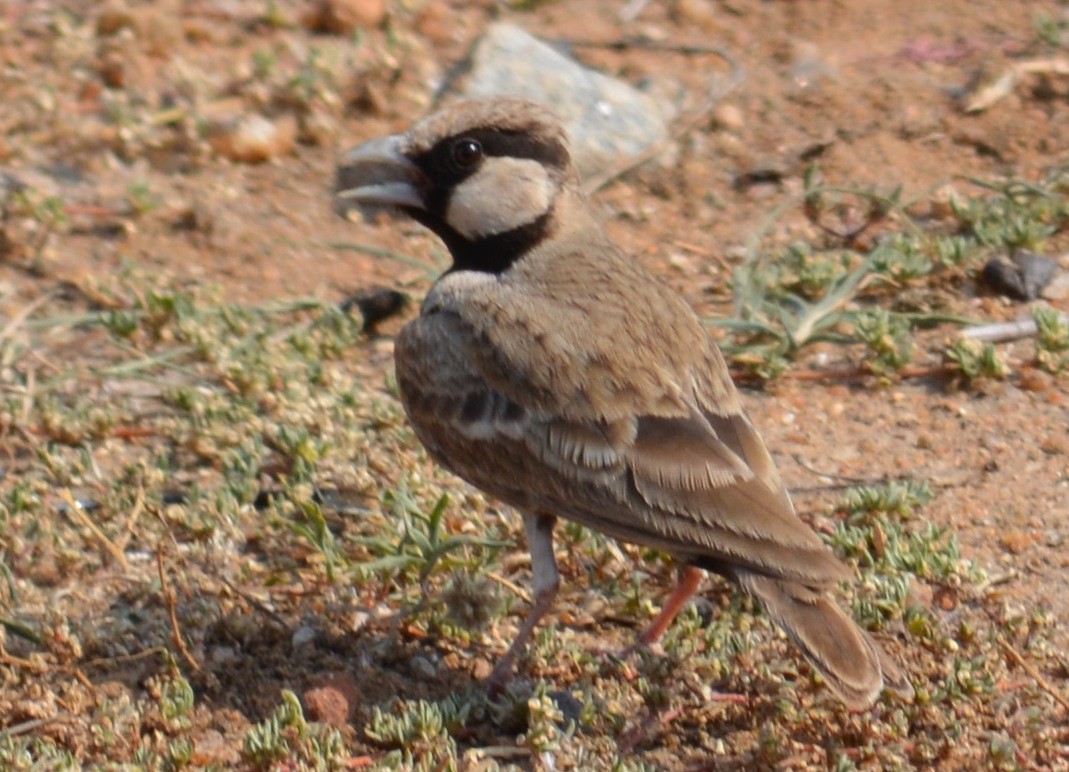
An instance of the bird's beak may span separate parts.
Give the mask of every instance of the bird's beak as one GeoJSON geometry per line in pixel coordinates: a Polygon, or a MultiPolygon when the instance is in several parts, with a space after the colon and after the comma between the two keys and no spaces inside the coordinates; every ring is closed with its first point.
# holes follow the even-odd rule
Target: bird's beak
{"type": "Polygon", "coordinates": [[[381,206],[394,206],[410,210],[425,210],[424,195],[428,184],[424,173],[403,154],[404,139],[403,135],[391,135],[366,142],[344,153],[339,161],[336,179],[336,204],[341,211],[360,205],[381,206]]]}

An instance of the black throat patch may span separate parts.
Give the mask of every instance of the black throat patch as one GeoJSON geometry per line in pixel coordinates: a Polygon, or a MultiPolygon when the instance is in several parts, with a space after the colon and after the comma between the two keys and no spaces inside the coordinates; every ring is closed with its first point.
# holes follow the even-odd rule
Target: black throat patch
{"type": "Polygon", "coordinates": [[[474,240],[470,240],[447,226],[437,217],[423,224],[435,231],[446,245],[454,262],[449,271],[472,270],[495,274],[503,273],[541,241],[552,236],[553,213],[552,209],[533,221],[513,229],[474,240]]]}

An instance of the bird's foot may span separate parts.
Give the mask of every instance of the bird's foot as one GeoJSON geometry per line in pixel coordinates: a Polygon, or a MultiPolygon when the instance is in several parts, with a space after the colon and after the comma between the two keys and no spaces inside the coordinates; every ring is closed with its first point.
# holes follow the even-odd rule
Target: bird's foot
{"type": "Polygon", "coordinates": [[[512,662],[506,662],[503,658],[494,668],[483,684],[485,690],[488,696],[492,699],[496,699],[502,696],[506,690],[513,677],[512,666],[512,662]]]}

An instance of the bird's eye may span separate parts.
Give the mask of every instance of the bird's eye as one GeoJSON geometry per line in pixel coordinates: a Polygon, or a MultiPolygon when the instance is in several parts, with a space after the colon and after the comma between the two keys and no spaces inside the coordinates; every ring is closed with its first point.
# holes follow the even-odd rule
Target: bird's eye
{"type": "Polygon", "coordinates": [[[483,149],[480,143],[473,139],[467,138],[462,139],[455,143],[452,149],[452,157],[457,166],[463,169],[467,169],[471,168],[480,162],[483,157],[483,149]]]}

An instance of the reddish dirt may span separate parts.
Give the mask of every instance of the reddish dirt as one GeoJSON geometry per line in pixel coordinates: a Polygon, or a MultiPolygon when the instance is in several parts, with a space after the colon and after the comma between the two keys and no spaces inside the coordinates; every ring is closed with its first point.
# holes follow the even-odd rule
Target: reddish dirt
{"type": "MultiPolygon", "coordinates": [[[[798,195],[808,163],[830,184],[887,191],[901,185],[907,202],[946,187],[976,194],[971,181],[1011,175],[1030,181],[1069,161],[1069,77],[1030,75],[988,109],[967,115],[961,103],[980,80],[1028,58],[1069,55],[1037,43],[1036,19],[1067,22],[1064,4],[976,1],[694,0],[650,4],[633,22],[618,21],[619,2],[534,3],[530,12],[491,2],[388,4],[393,47],[381,28],[366,31],[359,47],[346,37],[263,23],[264,3],[166,2],[133,6],[133,35],[102,35],[98,3],[64,0],[0,6],[0,171],[64,199],[70,223],[49,239],[34,266],[28,254],[8,254],[0,261],[1,315],[70,285],[91,292],[95,278],[132,265],[187,281],[217,284],[228,297],[255,302],[308,296],[336,299],[371,285],[399,286],[417,296],[429,285],[425,270],[338,246],[343,243],[393,250],[429,263],[443,261],[443,249],[428,234],[389,218],[358,225],[335,216],[329,198],[338,151],[365,139],[405,128],[428,110],[433,84],[495,16],[547,37],[611,40],[638,35],[663,43],[714,44],[735,58],[745,78],[716,111],[678,142],[672,154],[608,185],[594,200],[614,240],[656,268],[705,315],[723,314],[729,300],[728,278],[749,239],[768,225],[767,245],[819,237],[796,204],[773,222],[770,215],[798,195]],[[175,104],[277,115],[291,108],[251,84],[254,57],[269,51],[278,72],[299,74],[313,46],[328,51],[319,61],[337,101],[311,99],[291,111],[317,117],[321,131],[302,125],[300,142],[263,165],[226,161],[195,135],[193,118],[164,115],[175,104]],[[131,185],[147,188],[156,205],[134,218],[130,212],[131,185]],[[755,169],[775,172],[750,186],[735,183],[755,169]],[[126,131],[106,118],[117,111],[131,117],[126,131]],[[107,87],[107,66],[123,73],[107,87]]],[[[1069,652],[1069,387],[1064,379],[1012,380],[978,392],[952,392],[935,380],[911,379],[889,386],[786,379],[766,390],[747,390],[745,400],[804,511],[821,511],[838,493],[831,484],[902,477],[929,479],[936,494],[922,516],[956,531],[964,554],[998,577],[1006,605],[1045,606],[1056,616],[1055,645],[1069,652]]],[[[725,72],[721,58],[628,47],[618,50],[575,47],[579,60],[635,83],[647,78],[681,87],[686,107],[698,104],[713,72],[725,72]]],[[[1012,318],[1024,308],[986,296],[961,300],[976,317],[1012,318]]]]}

